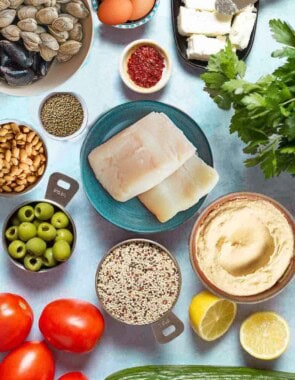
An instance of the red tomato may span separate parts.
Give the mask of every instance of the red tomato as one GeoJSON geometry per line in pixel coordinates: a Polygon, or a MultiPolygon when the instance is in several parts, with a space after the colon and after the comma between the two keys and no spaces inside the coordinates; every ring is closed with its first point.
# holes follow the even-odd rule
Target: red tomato
{"type": "Polygon", "coordinates": [[[0,293],[0,352],[8,351],[14,349],[22,343],[29,333],[31,329],[33,321],[33,312],[29,304],[20,296],[15,294],[5,293],[0,293]]]}
{"type": "Polygon", "coordinates": [[[88,352],[92,350],[102,335],[104,330],[104,319],[97,307],[85,301],[74,299],[59,299],[48,304],[44,309],[39,320],[39,326],[40,330],[48,342],[58,349],[71,352],[80,353],[88,352]]]}
{"type": "Polygon", "coordinates": [[[58,379],[59,380],[88,380],[88,376],[87,378],[83,373],[79,372],[71,372],[66,374],[65,374],[58,379]]]}
{"type": "Polygon", "coordinates": [[[54,380],[55,366],[52,354],[45,344],[46,343],[35,341],[26,342],[8,354],[1,363],[0,370],[0,380],[54,380]]]}

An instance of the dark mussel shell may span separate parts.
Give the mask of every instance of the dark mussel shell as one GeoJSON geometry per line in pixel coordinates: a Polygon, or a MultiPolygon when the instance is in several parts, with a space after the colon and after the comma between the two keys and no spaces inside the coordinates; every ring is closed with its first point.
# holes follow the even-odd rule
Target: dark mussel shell
{"type": "Polygon", "coordinates": [[[1,40],[0,42],[0,46],[4,51],[11,59],[14,64],[22,68],[26,69],[32,66],[33,62],[33,58],[32,54],[25,49],[25,48],[18,44],[5,40],[1,40]]]}
{"type": "Polygon", "coordinates": [[[33,63],[31,67],[31,69],[36,73],[34,74],[38,77],[44,77],[47,73],[49,69],[50,65],[50,62],[45,61],[40,55],[39,53],[35,53],[33,57],[33,63]]]}
{"type": "Polygon", "coordinates": [[[1,48],[0,49],[0,66],[8,66],[12,64],[12,60],[11,59],[5,51],[1,48]]]}
{"type": "Polygon", "coordinates": [[[34,71],[29,68],[22,68],[8,67],[0,66],[0,72],[8,84],[12,86],[24,86],[29,84],[33,82],[35,75],[34,71]]]}

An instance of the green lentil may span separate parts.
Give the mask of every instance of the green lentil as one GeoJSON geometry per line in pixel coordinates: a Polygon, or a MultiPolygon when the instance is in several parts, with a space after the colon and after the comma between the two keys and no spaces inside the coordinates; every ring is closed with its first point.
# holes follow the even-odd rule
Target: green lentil
{"type": "Polygon", "coordinates": [[[71,94],[63,93],[54,95],[46,100],[41,110],[41,119],[43,126],[47,132],[55,136],[60,137],[66,137],[71,135],[78,131],[82,124],[84,119],[84,113],[83,108],[80,102],[76,97],[71,94]]]}

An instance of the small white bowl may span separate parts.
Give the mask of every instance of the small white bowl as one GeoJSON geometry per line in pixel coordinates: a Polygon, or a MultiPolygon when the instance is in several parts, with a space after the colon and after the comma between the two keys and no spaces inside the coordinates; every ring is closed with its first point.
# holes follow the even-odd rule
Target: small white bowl
{"type": "Polygon", "coordinates": [[[86,104],[84,100],[81,96],[76,93],[72,92],[52,92],[45,97],[41,103],[39,107],[39,111],[38,114],[40,123],[42,128],[44,132],[47,136],[56,140],[63,141],[72,140],[80,136],[85,129],[87,125],[88,119],[88,112],[86,104]],[[84,115],[84,118],[82,123],[79,129],[74,133],[68,136],[62,137],[56,136],[48,132],[43,125],[43,123],[41,117],[41,112],[44,105],[47,100],[52,97],[56,95],[60,95],[61,94],[68,94],[73,96],[77,98],[80,103],[81,103],[84,115]]]}
{"type": "Polygon", "coordinates": [[[124,50],[121,56],[119,69],[121,78],[127,87],[134,91],[138,93],[145,94],[149,94],[154,93],[162,89],[168,82],[170,78],[172,71],[172,63],[169,55],[167,51],[161,46],[153,40],[145,39],[141,39],[133,42],[128,45],[124,50]],[[143,45],[148,45],[153,47],[160,51],[160,52],[164,58],[165,63],[165,67],[163,71],[162,76],[159,82],[155,84],[155,86],[148,88],[142,87],[133,82],[128,73],[128,61],[131,55],[138,47],[143,45]]]}

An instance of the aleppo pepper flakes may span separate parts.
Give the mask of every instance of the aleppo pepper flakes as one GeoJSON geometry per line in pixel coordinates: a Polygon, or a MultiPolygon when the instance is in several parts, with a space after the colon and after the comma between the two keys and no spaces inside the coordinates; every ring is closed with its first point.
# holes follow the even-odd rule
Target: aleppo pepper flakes
{"type": "Polygon", "coordinates": [[[65,93],[60,93],[52,96],[46,100],[41,110],[41,119],[43,126],[47,132],[54,136],[61,137],[66,137],[71,135],[78,131],[82,125],[84,118],[84,113],[83,108],[80,102],[76,97],[71,94],[65,93]]]}
{"type": "Polygon", "coordinates": [[[132,81],[139,86],[146,88],[150,88],[154,86],[159,82],[162,77],[163,71],[165,67],[165,62],[164,58],[157,48],[147,45],[142,45],[134,50],[130,57],[128,61],[128,73],[132,81]]]}

